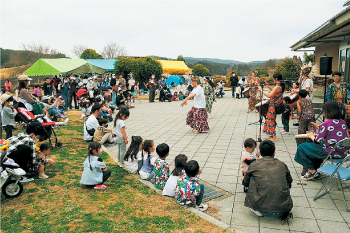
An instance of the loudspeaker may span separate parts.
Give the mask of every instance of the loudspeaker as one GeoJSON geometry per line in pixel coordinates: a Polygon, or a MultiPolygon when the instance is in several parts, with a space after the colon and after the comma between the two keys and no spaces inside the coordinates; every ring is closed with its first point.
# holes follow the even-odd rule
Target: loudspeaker
{"type": "Polygon", "coordinates": [[[320,57],[320,75],[331,75],[332,73],[332,58],[334,57],[329,57],[324,56],[320,57]]]}

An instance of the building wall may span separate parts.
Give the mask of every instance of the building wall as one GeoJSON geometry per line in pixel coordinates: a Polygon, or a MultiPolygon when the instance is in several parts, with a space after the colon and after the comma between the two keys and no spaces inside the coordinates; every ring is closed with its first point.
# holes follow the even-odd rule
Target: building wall
{"type": "MultiPolygon", "coordinates": [[[[315,61],[318,67],[319,68],[320,68],[320,57],[325,55],[325,54],[329,57],[333,57],[332,62],[332,71],[337,71],[339,68],[339,49],[340,43],[332,43],[324,45],[316,46],[315,53],[315,61]]],[[[317,73],[319,74],[319,69],[318,69],[317,73]]]]}

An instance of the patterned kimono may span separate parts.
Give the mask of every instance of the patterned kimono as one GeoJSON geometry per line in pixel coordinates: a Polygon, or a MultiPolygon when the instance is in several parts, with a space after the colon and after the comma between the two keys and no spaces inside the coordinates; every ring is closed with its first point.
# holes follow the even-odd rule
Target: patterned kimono
{"type": "Polygon", "coordinates": [[[266,116],[266,120],[264,126],[263,132],[268,135],[271,136],[275,136],[276,134],[275,130],[276,126],[276,112],[275,107],[280,104],[282,104],[282,99],[283,95],[282,91],[282,87],[279,86],[279,89],[276,94],[269,99],[269,108],[266,116]]]}
{"type": "Polygon", "coordinates": [[[200,192],[201,192],[199,178],[195,177],[190,177],[185,174],[178,179],[175,194],[175,198],[177,199],[178,203],[184,205],[188,205],[195,204],[196,202],[196,197],[199,196],[200,192]]]}
{"type": "Polygon", "coordinates": [[[204,92],[206,96],[206,109],[207,113],[211,113],[213,103],[215,100],[215,90],[211,85],[207,84],[205,86],[204,92]]]}
{"type": "Polygon", "coordinates": [[[249,90],[250,96],[250,98],[248,100],[248,104],[249,110],[254,111],[255,109],[255,105],[259,102],[257,98],[258,88],[259,83],[257,78],[250,80],[250,84],[251,86],[249,90]]]}
{"type": "Polygon", "coordinates": [[[350,98],[350,85],[349,85],[346,83],[341,83],[339,87],[333,83],[329,85],[329,86],[326,93],[326,102],[330,101],[334,101],[341,105],[342,104],[346,104],[347,102],[347,98],[350,98]]]}
{"type": "Polygon", "coordinates": [[[298,102],[300,106],[301,110],[300,117],[299,121],[298,134],[306,134],[307,131],[313,132],[317,132],[316,131],[315,127],[311,124],[311,122],[315,122],[315,116],[314,112],[312,108],[312,101],[309,99],[304,99],[306,100],[300,99],[299,98],[298,102]],[[307,113],[306,109],[308,108],[313,111],[311,111],[307,113]]]}
{"type": "Polygon", "coordinates": [[[159,189],[163,189],[170,175],[169,168],[169,166],[166,161],[159,158],[158,157],[155,161],[154,168],[154,174],[152,180],[153,181],[155,186],[159,189]]]}

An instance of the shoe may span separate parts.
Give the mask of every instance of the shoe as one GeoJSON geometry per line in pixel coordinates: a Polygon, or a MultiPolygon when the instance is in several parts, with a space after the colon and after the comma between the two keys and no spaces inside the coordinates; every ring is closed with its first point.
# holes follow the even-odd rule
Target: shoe
{"type": "Polygon", "coordinates": [[[308,171],[305,175],[301,177],[303,180],[311,180],[318,177],[319,175],[318,176],[316,171],[314,174],[313,174],[308,171]]]}
{"type": "Polygon", "coordinates": [[[281,129],[281,134],[284,135],[289,135],[290,133],[285,131],[285,130],[282,131],[281,129]]]}
{"type": "Polygon", "coordinates": [[[28,178],[24,176],[23,175],[20,181],[22,183],[30,182],[34,181],[34,178],[28,178]]]}
{"type": "Polygon", "coordinates": [[[40,173],[38,177],[40,179],[46,179],[50,177],[48,176],[44,173],[40,173]]]}
{"type": "Polygon", "coordinates": [[[124,164],[123,164],[119,162],[118,161],[118,166],[122,168],[124,167],[124,164]]]}
{"type": "Polygon", "coordinates": [[[293,123],[293,126],[299,126],[299,123],[293,123]]]}
{"type": "Polygon", "coordinates": [[[247,112],[248,113],[250,113],[249,109],[247,112]]]}
{"type": "Polygon", "coordinates": [[[285,212],[281,217],[281,221],[282,225],[290,219],[294,219],[292,218],[294,217],[292,212],[285,212]]]}
{"type": "Polygon", "coordinates": [[[63,125],[67,125],[69,119],[67,117],[66,119],[63,123],[63,125]]]}
{"type": "Polygon", "coordinates": [[[256,113],[258,113],[258,111],[256,110],[253,111],[256,113]]]}
{"type": "Polygon", "coordinates": [[[259,217],[263,217],[264,215],[258,211],[254,210],[251,208],[250,209],[251,211],[259,217]]]}
{"type": "Polygon", "coordinates": [[[246,193],[248,192],[248,188],[250,187],[245,187],[244,185],[243,190],[243,192],[246,193]]]}
{"type": "Polygon", "coordinates": [[[100,190],[101,189],[105,189],[108,187],[105,185],[102,184],[94,186],[94,189],[100,190]]]}
{"type": "Polygon", "coordinates": [[[196,205],[196,209],[202,212],[206,211],[208,209],[208,205],[202,204],[198,205],[196,205]]]}
{"type": "Polygon", "coordinates": [[[285,130],[280,130],[281,135],[282,134],[286,132],[285,130]]]}
{"type": "Polygon", "coordinates": [[[108,148],[109,147],[113,147],[117,145],[117,143],[113,142],[109,143],[107,143],[108,148]]]}

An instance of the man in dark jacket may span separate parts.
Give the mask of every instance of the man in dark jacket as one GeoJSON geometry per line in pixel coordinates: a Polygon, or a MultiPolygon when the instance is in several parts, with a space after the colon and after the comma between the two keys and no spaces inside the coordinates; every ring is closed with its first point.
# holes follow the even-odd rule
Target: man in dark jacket
{"type": "Polygon", "coordinates": [[[234,70],[232,73],[232,76],[230,78],[230,83],[232,91],[232,98],[234,98],[234,93],[236,88],[238,84],[238,76],[237,78],[236,74],[234,70]]]}
{"type": "Polygon", "coordinates": [[[245,205],[258,216],[267,216],[280,217],[284,220],[288,219],[291,214],[290,212],[293,206],[293,202],[291,198],[290,191],[292,180],[289,169],[286,164],[275,158],[275,144],[269,140],[264,140],[259,147],[262,158],[255,161],[256,162],[251,163],[242,182],[245,187],[249,187],[245,201],[245,205]]]}
{"type": "Polygon", "coordinates": [[[46,80],[44,84],[43,85],[44,95],[47,96],[51,96],[53,93],[53,86],[52,82],[50,78],[46,78],[46,80]]]}
{"type": "Polygon", "coordinates": [[[75,109],[79,109],[79,108],[77,104],[76,95],[78,83],[77,82],[74,75],[71,78],[69,89],[69,108],[72,109],[73,109],[72,104],[72,100],[74,101],[74,105],[75,109]]]}

